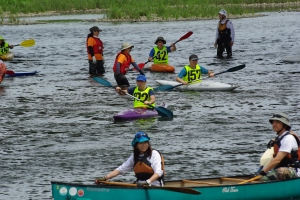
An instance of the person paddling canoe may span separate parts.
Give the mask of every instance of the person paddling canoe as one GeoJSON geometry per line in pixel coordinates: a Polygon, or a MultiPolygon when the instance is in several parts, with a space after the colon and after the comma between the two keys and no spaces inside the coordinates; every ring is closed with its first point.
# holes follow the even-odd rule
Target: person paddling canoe
{"type": "Polygon", "coordinates": [[[169,47],[167,47],[163,44],[166,44],[166,40],[162,37],[158,37],[155,42],[156,46],[150,51],[148,61],[154,61],[154,64],[168,64],[168,53],[173,52],[171,51],[176,51],[176,47],[175,44],[172,43],[169,47]]]}
{"type": "Polygon", "coordinates": [[[192,82],[200,82],[202,78],[201,74],[208,74],[209,77],[213,77],[214,75],[214,73],[210,70],[208,70],[198,64],[198,56],[194,54],[192,54],[189,58],[189,62],[190,64],[185,66],[180,72],[176,78],[176,81],[181,83],[184,85],[186,85],[192,82]]]}
{"type": "Polygon", "coordinates": [[[101,76],[105,73],[103,57],[103,51],[104,49],[103,42],[100,40],[99,35],[102,30],[101,30],[96,26],[94,26],[89,29],[91,31],[90,32],[87,37],[86,44],[88,54],[89,70],[89,74],[92,76],[96,76],[94,75],[101,76]]]}
{"type": "Polygon", "coordinates": [[[150,142],[150,137],[144,132],[137,132],[132,140],[131,144],[133,148],[133,152],[129,158],[120,166],[116,169],[104,176],[100,178],[96,178],[95,183],[98,184],[102,181],[106,181],[121,174],[127,173],[133,169],[134,172],[137,179],[135,182],[139,188],[145,185],[164,186],[163,180],[164,170],[164,161],[162,155],[156,150],[152,149],[150,142]]]}
{"type": "MultiPolygon", "coordinates": [[[[121,90],[124,92],[122,93],[127,93],[139,99],[141,100],[134,99],[134,108],[144,108],[149,109],[155,107],[155,101],[156,101],[154,93],[153,88],[149,87],[146,86],[147,79],[145,75],[141,75],[141,74],[137,76],[136,81],[136,87],[132,87],[125,90],[121,90]]],[[[116,90],[119,91],[122,89],[119,87],[116,87],[116,90]]]]}
{"type": "Polygon", "coordinates": [[[284,180],[289,179],[300,177],[300,141],[299,136],[295,133],[291,131],[291,126],[289,118],[286,114],[282,113],[276,113],[268,120],[272,125],[273,130],[277,133],[276,139],[272,142],[267,145],[274,146],[274,157],[269,164],[265,166],[258,174],[262,176],[262,181],[284,180]]]}
{"type": "Polygon", "coordinates": [[[9,45],[5,40],[2,35],[1,37],[0,35],[0,56],[5,54],[9,52],[9,49],[13,49],[14,46],[13,45],[9,45]]]}
{"type": "Polygon", "coordinates": [[[144,74],[134,60],[130,54],[131,50],[135,47],[129,43],[126,42],[122,44],[121,48],[121,52],[120,52],[117,54],[113,68],[114,74],[115,79],[119,87],[122,87],[122,89],[129,87],[130,85],[125,75],[129,69],[129,66],[132,64],[137,71],[142,75],[144,75],[144,74]]]}

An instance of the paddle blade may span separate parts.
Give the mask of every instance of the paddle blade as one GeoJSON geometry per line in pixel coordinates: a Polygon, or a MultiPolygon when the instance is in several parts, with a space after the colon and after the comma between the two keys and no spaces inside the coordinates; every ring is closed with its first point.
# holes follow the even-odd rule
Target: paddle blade
{"type": "Polygon", "coordinates": [[[175,86],[167,85],[162,85],[153,89],[155,91],[168,91],[173,90],[175,86]]]}
{"type": "Polygon", "coordinates": [[[109,87],[113,87],[111,84],[111,83],[104,79],[99,77],[93,77],[93,81],[94,80],[99,83],[105,86],[109,87]]]}
{"type": "Polygon", "coordinates": [[[6,73],[7,74],[10,76],[14,76],[15,75],[14,71],[11,70],[7,70],[6,73]]]}
{"type": "Polygon", "coordinates": [[[241,65],[228,69],[227,72],[234,72],[242,69],[245,68],[245,64],[241,65]]]}
{"type": "MultiPolygon", "coordinates": [[[[139,63],[138,65],[141,70],[145,67],[146,64],[144,63],[139,63]]],[[[133,70],[136,70],[136,68],[133,68],[133,70]]]]}
{"type": "Polygon", "coordinates": [[[158,112],[159,116],[164,117],[173,118],[173,112],[164,107],[154,107],[157,112],[158,112]]]}
{"type": "Polygon", "coordinates": [[[33,39],[27,39],[29,40],[25,40],[19,44],[19,46],[28,47],[34,46],[35,44],[35,40],[33,39]]]}
{"type": "Polygon", "coordinates": [[[188,38],[189,37],[194,33],[191,31],[190,31],[187,33],[178,40],[177,42],[181,41],[188,38]]]}

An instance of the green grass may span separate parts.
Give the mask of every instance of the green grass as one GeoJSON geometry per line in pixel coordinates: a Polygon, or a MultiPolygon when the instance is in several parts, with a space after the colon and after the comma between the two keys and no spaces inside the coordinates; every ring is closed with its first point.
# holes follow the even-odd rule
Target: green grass
{"type": "MultiPolygon", "coordinates": [[[[17,21],[16,17],[20,13],[41,13],[49,11],[54,11],[62,13],[72,11],[82,12],[96,8],[103,9],[103,13],[107,15],[109,19],[126,19],[131,20],[143,18],[150,20],[157,18],[165,20],[169,19],[190,18],[206,18],[217,17],[218,11],[222,8],[226,9],[229,15],[240,15],[248,13],[253,13],[258,8],[256,4],[268,3],[266,4],[282,3],[297,2],[297,0],[292,1],[286,0],[200,0],[140,0],[65,0],[1,0],[0,7],[0,20],[3,20],[4,14],[8,14],[13,21],[17,21]],[[253,5],[247,7],[241,5],[253,5]]],[[[277,7],[278,10],[281,7],[277,7]]]]}

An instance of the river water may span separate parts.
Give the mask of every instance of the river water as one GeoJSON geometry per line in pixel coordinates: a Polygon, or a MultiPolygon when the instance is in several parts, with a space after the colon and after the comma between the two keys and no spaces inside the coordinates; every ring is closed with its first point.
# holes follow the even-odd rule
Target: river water
{"type": "MultiPolygon", "coordinates": [[[[299,103],[300,89],[300,72],[299,63],[286,63],[280,60],[283,56],[300,55],[300,39],[299,12],[274,13],[262,17],[237,19],[232,20],[236,30],[236,39],[233,48],[233,60],[220,60],[216,58],[216,51],[213,46],[217,20],[134,23],[103,23],[79,22],[10,26],[1,26],[1,33],[10,44],[17,44],[25,39],[34,38],[37,45],[28,48],[16,47],[11,51],[16,55],[14,61],[6,62],[8,69],[15,71],[41,71],[35,76],[7,78],[0,84],[0,99],[1,103],[0,150],[0,200],[39,199],[51,199],[51,181],[59,181],[92,183],[95,177],[104,175],[118,166],[129,156],[132,150],[130,144],[136,131],[145,131],[151,138],[152,146],[162,152],[166,161],[167,180],[236,175],[255,173],[259,165],[261,155],[265,151],[267,142],[275,136],[267,119],[276,111],[281,111],[289,114],[293,130],[300,133],[300,107],[299,103]],[[246,64],[246,68],[237,72],[223,74],[212,79],[219,82],[239,84],[239,88],[232,92],[156,92],[157,104],[166,103],[175,116],[173,120],[148,119],[125,122],[114,122],[112,116],[117,112],[132,106],[131,99],[120,96],[111,88],[102,86],[89,78],[85,42],[89,27],[98,25],[103,31],[100,36],[105,45],[105,65],[107,72],[104,78],[115,85],[112,69],[115,56],[123,42],[129,42],[135,45],[132,54],[137,63],[145,62],[156,38],[163,35],[169,44],[174,42],[189,31],[195,32],[191,37],[176,44],[178,51],[170,53],[170,64],[174,65],[177,73],[187,63],[190,54],[195,53],[200,57],[199,63],[208,69],[219,72],[241,64],[246,64]]],[[[175,80],[176,74],[163,74],[146,72],[149,86],[156,87],[155,79],[175,80]]],[[[117,177],[113,181],[134,181],[133,172],[117,177]]],[[[129,82],[134,86],[136,73],[131,71],[128,75],[129,82]]]]}

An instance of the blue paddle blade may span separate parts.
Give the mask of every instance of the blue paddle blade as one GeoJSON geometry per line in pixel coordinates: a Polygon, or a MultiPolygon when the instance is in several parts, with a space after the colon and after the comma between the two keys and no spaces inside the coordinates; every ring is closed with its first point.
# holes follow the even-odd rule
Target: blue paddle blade
{"type": "Polygon", "coordinates": [[[99,83],[105,86],[110,87],[115,87],[111,85],[111,83],[104,79],[99,77],[93,77],[93,81],[94,80],[99,83]]]}
{"type": "Polygon", "coordinates": [[[167,85],[162,85],[153,89],[155,91],[168,91],[173,90],[175,86],[167,85]]]}
{"type": "Polygon", "coordinates": [[[154,107],[154,109],[158,112],[159,116],[164,117],[173,118],[173,112],[164,107],[154,107]]]}

